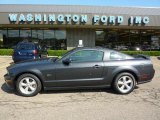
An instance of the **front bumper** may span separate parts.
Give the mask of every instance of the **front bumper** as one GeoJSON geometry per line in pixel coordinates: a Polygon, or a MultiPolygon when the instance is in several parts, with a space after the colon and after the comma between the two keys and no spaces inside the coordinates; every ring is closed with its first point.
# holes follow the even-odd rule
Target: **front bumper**
{"type": "Polygon", "coordinates": [[[11,78],[9,74],[5,74],[4,76],[5,82],[9,89],[15,89],[15,85],[13,81],[12,79],[11,81],[11,78]]]}

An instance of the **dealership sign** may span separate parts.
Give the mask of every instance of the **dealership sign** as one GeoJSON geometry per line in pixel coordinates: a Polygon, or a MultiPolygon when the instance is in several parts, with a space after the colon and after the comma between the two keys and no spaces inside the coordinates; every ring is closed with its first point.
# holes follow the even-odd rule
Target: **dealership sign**
{"type": "MultiPolygon", "coordinates": [[[[84,23],[84,24],[88,22],[94,24],[122,24],[124,21],[124,17],[122,16],[115,16],[97,15],[93,15],[91,20],[89,21],[88,17],[89,19],[88,15],[82,15],[72,14],[74,15],[68,14],[57,14],[59,15],[51,14],[9,14],[9,21],[12,23],[17,23],[15,22],[24,23],[33,23],[31,22],[38,23],[44,23],[42,24],[48,23],[52,23],[56,22],[61,23],[84,23]]],[[[148,24],[149,22],[149,17],[145,16],[141,17],[142,16],[130,16],[127,21],[128,21],[128,24],[148,24]]]]}

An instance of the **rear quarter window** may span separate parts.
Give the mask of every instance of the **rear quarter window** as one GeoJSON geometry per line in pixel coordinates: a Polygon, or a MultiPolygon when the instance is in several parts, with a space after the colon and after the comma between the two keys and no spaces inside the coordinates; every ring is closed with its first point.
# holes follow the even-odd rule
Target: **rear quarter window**
{"type": "Polygon", "coordinates": [[[112,51],[111,53],[110,51],[110,60],[121,60],[126,59],[127,56],[124,54],[112,51]]]}

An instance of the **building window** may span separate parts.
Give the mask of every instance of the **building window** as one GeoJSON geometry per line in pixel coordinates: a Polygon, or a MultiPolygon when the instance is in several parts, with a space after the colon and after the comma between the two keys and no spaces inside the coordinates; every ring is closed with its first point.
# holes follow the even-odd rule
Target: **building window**
{"type": "Polygon", "coordinates": [[[147,51],[160,50],[160,30],[134,30],[116,29],[105,29],[107,30],[100,31],[96,31],[96,46],[102,46],[104,47],[113,49],[118,50],[134,50],[138,51],[140,50],[147,51]]]}
{"type": "Polygon", "coordinates": [[[0,48],[7,48],[7,46],[6,46],[8,42],[7,41],[7,30],[0,30],[0,48]]]}
{"type": "Polygon", "coordinates": [[[38,43],[42,41],[43,39],[43,30],[32,30],[32,42],[34,42],[38,43]]]}
{"type": "Polygon", "coordinates": [[[62,30],[56,30],[55,32],[56,44],[57,48],[55,49],[67,49],[67,45],[66,36],[66,31],[62,30]]]}
{"type": "Polygon", "coordinates": [[[55,49],[56,48],[55,43],[56,43],[55,34],[54,30],[44,30],[44,39],[45,40],[41,41],[42,46],[45,46],[50,49],[55,49]]]}
{"type": "Polygon", "coordinates": [[[21,29],[20,32],[20,38],[25,38],[23,39],[30,38],[31,38],[31,30],[30,29],[26,30],[21,29]]]}
{"type": "Polygon", "coordinates": [[[37,30],[32,29],[34,30],[27,28],[29,29],[15,29],[7,28],[9,29],[1,30],[0,31],[0,48],[13,48],[13,46],[17,45],[18,42],[25,41],[33,42],[41,44],[42,47],[47,47],[48,49],[59,50],[63,49],[67,49],[67,44],[66,46],[67,41],[66,36],[66,31],[64,30],[41,30],[37,29],[37,30]]]}
{"type": "Polygon", "coordinates": [[[17,44],[20,40],[20,34],[19,29],[15,30],[8,29],[8,35],[6,40],[5,45],[7,48],[11,48],[17,44]]]}

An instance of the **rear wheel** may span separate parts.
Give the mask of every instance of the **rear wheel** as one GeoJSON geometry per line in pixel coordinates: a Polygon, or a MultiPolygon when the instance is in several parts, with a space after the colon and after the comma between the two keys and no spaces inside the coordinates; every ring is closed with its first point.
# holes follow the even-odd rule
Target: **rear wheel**
{"type": "Polygon", "coordinates": [[[113,85],[114,90],[118,93],[121,94],[128,94],[134,90],[136,83],[135,78],[132,74],[128,73],[120,73],[115,79],[113,85]]]}
{"type": "Polygon", "coordinates": [[[18,79],[16,83],[16,88],[18,93],[23,96],[28,97],[34,96],[38,94],[40,91],[42,86],[40,81],[35,75],[31,74],[24,74],[22,75],[18,78],[18,79]]]}

